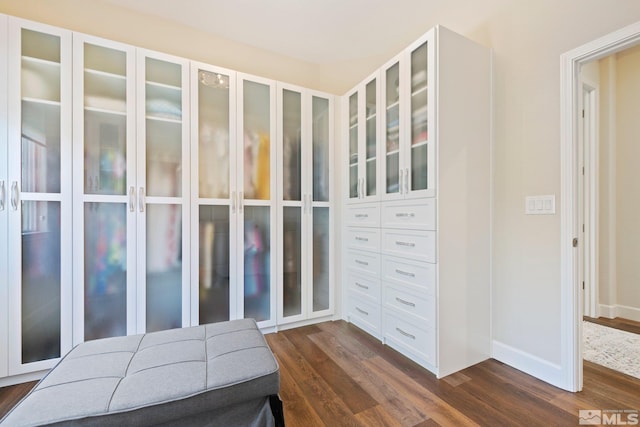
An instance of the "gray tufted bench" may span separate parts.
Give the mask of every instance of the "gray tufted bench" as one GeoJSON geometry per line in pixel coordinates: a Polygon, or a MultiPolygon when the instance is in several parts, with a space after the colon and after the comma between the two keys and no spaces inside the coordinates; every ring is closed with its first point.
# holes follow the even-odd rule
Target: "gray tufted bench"
{"type": "Polygon", "coordinates": [[[265,426],[284,425],[281,403],[277,397],[280,381],[278,365],[262,334],[252,318],[131,336],[109,338],[86,342],[73,348],[0,423],[2,427],[51,425],[94,426],[147,426],[151,425],[176,426],[265,426]]]}

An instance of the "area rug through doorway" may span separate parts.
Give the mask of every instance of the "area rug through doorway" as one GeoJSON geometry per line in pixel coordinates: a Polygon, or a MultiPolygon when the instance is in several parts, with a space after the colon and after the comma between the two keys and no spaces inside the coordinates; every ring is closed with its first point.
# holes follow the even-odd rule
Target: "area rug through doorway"
{"type": "Polygon", "coordinates": [[[583,358],[589,361],[624,373],[640,379],[640,335],[604,326],[583,320],[583,358]]]}

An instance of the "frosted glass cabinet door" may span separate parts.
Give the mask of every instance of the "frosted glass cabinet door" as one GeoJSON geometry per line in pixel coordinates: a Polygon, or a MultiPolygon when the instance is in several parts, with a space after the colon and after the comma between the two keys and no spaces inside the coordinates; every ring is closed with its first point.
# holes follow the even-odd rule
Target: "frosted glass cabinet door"
{"type": "Polygon", "coordinates": [[[263,327],[275,325],[276,317],[276,293],[272,273],[277,271],[277,252],[272,252],[272,242],[277,241],[277,211],[276,162],[277,134],[276,109],[277,99],[275,82],[257,77],[238,74],[237,93],[238,104],[237,141],[237,186],[237,246],[238,250],[237,272],[241,279],[238,283],[238,302],[237,313],[238,317],[253,318],[263,327]]]}
{"type": "Polygon", "coordinates": [[[242,142],[243,174],[243,199],[267,200],[271,198],[271,106],[272,98],[271,89],[268,85],[248,80],[243,80],[243,111],[242,115],[243,125],[243,133],[240,137],[242,142]]]}
{"type": "Polygon", "coordinates": [[[136,284],[137,288],[137,328],[139,332],[150,332],[190,325],[189,270],[184,264],[184,259],[189,260],[189,165],[189,147],[188,86],[189,64],[185,60],[154,52],[137,49],[137,112],[137,203],[137,266],[146,265],[144,269],[138,268],[136,284]]]}
{"type": "Polygon", "coordinates": [[[257,206],[246,206],[244,210],[244,241],[243,245],[244,259],[243,263],[244,267],[243,285],[244,299],[244,318],[253,318],[258,322],[270,320],[272,316],[271,261],[271,207],[257,206]]]}
{"type": "Polygon", "coordinates": [[[203,324],[225,321],[237,318],[238,294],[236,290],[239,282],[236,267],[236,249],[238,205],[235,174],[237,168],[235,164],[236,107],[235,94],[235,72],[202,64],[192,63],[191,77],[192,145],[192,206],[192,226],[191,299],[191,324],[203,324]]]}
{"type": "Polygon", "coordinates": [[[231,164],[233,160],[231,142],[234,135],[232,124],[232,117],[235,105],[231,96],[234,80],[231,76],[222,71],[199,68],[195,69],[197,81],[197,103],[193,103],[192,110],[197,112],[197,123],[192,132],[197,136],[197,169],[198,197],[213,199],[230,199],[231,164]]]}
{"type": "Polygon", "coordinates": [[[3,207],[9,212],[8,264],[10,305],[9,309],[10,351],[9,374],[18,374],[33,369],[50,367],[48,360],[59,358],[71,345],[70,289],[71,271],[71,255],[68,240],[61,237],[70,235],[71,197],[71,146],[70,142],[71,128],[71,38],[68,32],[11,18],[10,22],[9,97],[8,179],[2,191],[8,201],[3,207]]]}
{"type": "Polygon", "coordinates": [[[230,291],[231,287],[232,261],[230,242],[232,237],[230,223],[229,206],[210,206],[200,205],[199,210],[199,257],[198,282],[199,324],[213,323],[231,319],[231,303],[233,296],[230,291]]]}
{"type": "Polygon", "coordinates": [[[136,181],[135,124],[135,52],[132,47],[79,34],[74,40],[74,175],[74,256],[77,261],[74,267],[74,342],[80,342],[100,338],[136,333],[136,215],[139,207],[136,181]]]}
{"type": "Polygon", "coordinates": [[[377,193],[377,136],[378,119],[377,114],[377,79],[374,79],[366,84],[365,91],[365,165],[364,191],[364,197],[375,196],[377,193]]]}
{"type": "Polygon", "coordinates": [[[348,146],[348,177],[349,199],[354,200],[360,198],[360,188],[359,161],[359,128],[358,123],[359,119],[358,108],[358,93],[357,91],[348,96],[348,121],[349,125],[348,146]]]}
{"type": "Polygon", "coordinates": [[[280,149],[282,165],[281,189],[282,217],[280,262],[282,270],[282,313],[285,318],[302,314],[303,306],[303,298],[302,289],[303,283],[302,260],[304,251],[302,245],[303,214],[302,201],[307,195],[303,193],[303,187],[306,182],[302,173],[303,149],[303,133],[302,102],[302,92],[290,89],[283,88],[279,90],[281,115],[280,132],[280,149]]]}
{"type": "Polygon", "coordinates": [[[401,194],[401,188],[400,187],[403,176],[400,166],[400,133],[404,131],[400,126],[401,115],[400,112],[401,107],[400,98],[400,63],[396,62],[384,71],[384,86],[383,91],[385,110],[384,145],[384,154],[385,152],[384,162],[385,166],[384,195],[401,194]]]}
{"type": "Polygon", "coordinates": [[[307,227],[310,237],[310,248],[308,262],[312,267],[308,269],[311,276],[309,281],[312,287],[310,309],[311,313],[319,313],[331,309],[330,265],[331,257],[330,247],[331,243],[330,234],[330,195],[332,146],[331,142],[332,128],[332,116],[331,99],[313,95],[311,104],[312,129],[311,133],[312,145],[312,196],[310,196],[312,203],[307,209],[312,219],[307,227]]]}
{"type": "Polygon", "coordinates": [[[427,188],[427,144],[428,140],[427,101],[427,44],[425,43],[411,53],[411,168],[411,187],[412,191],[419,190],[423,190],[427,188]]]}

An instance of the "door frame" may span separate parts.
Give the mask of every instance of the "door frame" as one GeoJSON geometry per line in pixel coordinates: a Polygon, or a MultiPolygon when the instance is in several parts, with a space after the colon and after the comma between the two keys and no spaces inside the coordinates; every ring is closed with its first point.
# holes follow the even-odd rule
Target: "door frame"
{"type": "Polygon", "coordinates": [[[582,186],[579,191],[583,198],[580,209],[582,216],[582,233],[584,244],[578,246],[581,252],[580,256],[583,262],[581,269],[584,293],[583,298],[583,314],[592,317],[598,317],[599,288],[598,283],[598,246],[599,236],[598,229],[599,193],[598,187],[599,167],[599,141],[598,137],[599,121],[599,84],[581,76],[580,81],[580,90],[579,95],[583,121],[578,130],[581,143],[582,155],[582,186]]]}
{"type": "Polygon", "coordinates": [[[581,343],[582,339],[582,311],[583,305],[581,284],[578,280],[579,252],[573,243],[579,236],[578,181],[578,164],[577,160],[579,137],[578,129],[579,95],[582,88],[580,84],[579,73],[581,66],[587,62],[597,60],[640,43],[640,21],[576,48],[561,55],[561,86],[560,126],[561,132],[561,205],[560,260],[561,306],[561,345],[562,383],[564,388],[570,391],[581,391],[583,382],[581,343]]]}

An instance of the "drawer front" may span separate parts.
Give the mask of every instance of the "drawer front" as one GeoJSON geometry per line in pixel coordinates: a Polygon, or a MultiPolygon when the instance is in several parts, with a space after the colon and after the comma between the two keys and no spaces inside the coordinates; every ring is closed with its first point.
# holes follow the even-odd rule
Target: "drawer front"
{"type": "Polygon", "coordinates": [[[361,294],[375,303],[379,304],[381,292],[380,291],[380,283],[379,279],[368,276],[360,275],[349,272],[347,275],[347,286],[350,291],[357,292],[361,294]]]}
{"type": "Polygon", "coordinates": [[[382,253],[403,257],[407,257],[412,259],[434,263],[436,262],[436,232],[432,231],[408,231],[384,229],[382,232],[382,253]]]}
{"type": "Polygon", "coordinates": [[[348,315],[349,321],[373,333],[378,336],[380,335],[381,327],[380,305],[365,300],[359,297],[357,293],[353,292],[349,292],[348,315]]]}
{"type": "Polygon", "coordinates": [[[349,271],[372,276],[378,279],[380,276],[380,254],[368,252],[354,251],[348,251],[346,255],[345,265],[349,271]]]}
{"type": "Polygon", "coordinates": [[[435,297],[436,283],[436,264],[419,262],[387,256],[382,256],[382,276],[383,280],[409,284],[421,287],[424,291],[425,295],[435,297]]]}
{"type": "Polygon", "coordinates": [[[379,252],[380,248],[380,229],[374,228],[352,227],[346,228],[345,239],[346,243],[349,248],[379,252]]]}
{"type": "Polygon", "coordinates": [[[385,340],[392,341],[402,347],[406,348],[413,353],[421,356],[430,364],[435,365],[435,348],[436,344],[435,339],[435,330],[434,326],[425,321],[425,324],[418,326],[412,323],[404,320],[392,313],[387,311],[384,316],[384,336],[385,340]]]}
{"type": "Polygon", "coordinates": [[[436,199],[423,199],[419,203],[411,202],[401,202],[383,203],[381,209],[381,215],[382,227],[389,228],[420,229],[418,230],[436,230],[436,199]]]}
{"type": "Polygon", "coordinates": [[[433,296],[429,296],[424,293],[421,288],[416,287],[385,283],[383,299],[385,306],[394,308],[411,316],[417,320],[426,321],[430,324],[435,323],[435,300],[433,296]]]}
{"type": "Polygon", "coordinates": [[[346,217],[345,222],[347,226],[368,227],[380,227],[380,206],[377,204],[359,205],[355,205],[347,207],[346,212],[346,217]]]}

